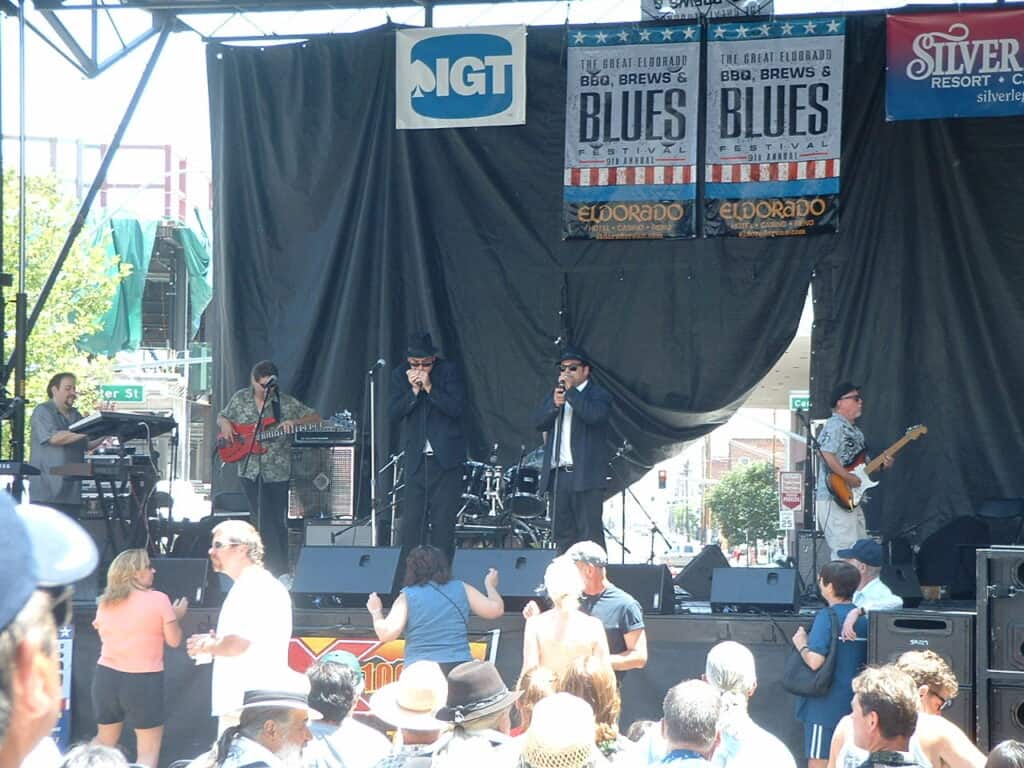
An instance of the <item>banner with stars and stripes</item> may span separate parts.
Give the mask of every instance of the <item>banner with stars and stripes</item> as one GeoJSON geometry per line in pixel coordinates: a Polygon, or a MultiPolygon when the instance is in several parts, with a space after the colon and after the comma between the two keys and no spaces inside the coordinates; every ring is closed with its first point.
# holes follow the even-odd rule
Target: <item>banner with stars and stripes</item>
{"type": "Polygon", "coordinates": [[[712,24],[708,28],[707,100],[703,204],[705,236],[753,237],[795,236],[835,231],[838,224],[845,26],[842,18],[788,19],[760,22],[712,24]]]}
{"type": "Polygon", "coordinates": [[[567,239],[642,239],[687,238],[695,236],[698,110],[701,26],[683,24],[657,27],[619,26],[568,29],[563,235],[567,239]]]}

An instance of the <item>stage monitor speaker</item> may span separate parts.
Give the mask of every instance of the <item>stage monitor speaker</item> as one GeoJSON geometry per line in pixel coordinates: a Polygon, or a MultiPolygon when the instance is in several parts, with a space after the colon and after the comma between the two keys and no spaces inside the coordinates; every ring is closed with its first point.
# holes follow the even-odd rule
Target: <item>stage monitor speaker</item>
{"type": "Polygon", "coordinates": [[[369,593],[377,591],[384,599],[392,592],[401,550],[397,547],[364,547],[306,546],[301,548],[297,562],[291,592],[295,594],[322,596],[331,596],[333,605],[348,607],[362,607],[369,593]]]}
{"type": "Polygon", "coordinates": [[[727,559],[718,545],[707,545],[691,562],[686,565],[674,579],[674,584],[689,593],[691,599],[698,601],[709,601],[711,596],[711,588],[714,569],[730,567],[727,559]]]}
{"type": "Polygon", "coordinates": [[[675,609],[674,592],[671,573],[666,565],[636,564],[608,564],[607,575],[611,582],[638,600],[644,613],[672,615],[675,609]]]}
{"type": "Polygon", "coordinates": [[[903,652],[931,650],[943,658],[950,667],[961,686],[972,686],[974,682],[974,629],[975,614],[966,612],[909,610],[873,611],[868,620],[868,655],[867,660],[869,664],[883,664],[894,662],[903,652]]]}
{"type": "Polygon", "coordinates": [[[209,576],[209,560],[205,558],[164,558],[152,558],[151,562],[155,570],[153,589],[167,594],[172,602],[182,597],[186,597],[191,605],[206,605],[209,576]]]}
{"type": "Polygon", "coordinates": [[[984,670],[1019,672],[1024,671],[1024,612],[1021,599],[1024,594],[1024,547],[995,547],[977,551],[977,649],[979,677],[984,670]]]}
{"type": "Polygon", "coordinates": [[[545,570],[557,554],[556,550],[544,549],[491,549],[467,548],[456,550],[452,570],[452,578],[460,580],[484,592],[484,579],[489,568],[496,568],[499,573],[499,590],[504,600],[506,611],[511,612],[520,610],[529,601],[537,598],[538,591],[543,588],[545,570]]]}
{"type": "Polygon", "coordinates": [[[904,607],[911,608],[917,607],[921,603],[923,596],[918,578],[911,563],[883,564],[879,579],[896,595],[903,599],[904,607]]]}
{"type": "Polygon", "coordinates": [[[305,526],[304,545],[309,546],[373,546],[371,525],[367,524],[360,524],[344,523],[331,520],[305,520],[305,526]]]}
{"type": "Polygon", "coordinates": [[[289,489],[288,516],[294,519],[317,519],[353,522],[354,513],[355,448],[351,446],[329,447],[292,447],[292,477],[289,489]]]}
{"type": "Polygon", "coordinates": [[[821,532],[812,530],[798,530],[797,555],[798,569],[803,589],[807,590],[817,584],[818,574],[823,566],[831,560],[831,551],[821,532]]]}
{"type": "Polygon", "coordinates": [[[953,700],[948,709],[942,712],[943,717],[953,723],[970,738],[973,743],[977,738],[976,710],[974,690],[972,686],[959,685],[958,694],[953,700]]]}
{"type": "Polygon", "coordinates": [[[739,611],[796,611],[799,603],[799,586],[796,570],[758,567],[734,568],[718,568],[714,569],[710,602],[713,611],[731,607],[739,611]]]}

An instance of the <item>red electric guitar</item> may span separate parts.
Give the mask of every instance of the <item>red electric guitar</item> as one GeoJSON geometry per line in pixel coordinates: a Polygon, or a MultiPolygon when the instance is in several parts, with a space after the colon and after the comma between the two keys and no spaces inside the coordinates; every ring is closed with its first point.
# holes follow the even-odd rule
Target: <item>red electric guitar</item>
{"type": "Polygon", "coordinates": [[[232,428],[236,438],[230,443],[219,436],[217,442],[217,452],[222,461],[226,463],[236,463],[242,460],[250,453],[257,455],[265,454],[268,449],[263,443],[270,440],[307,433],[327,433],[327,435],[309,434],[305,440],[314,442],[317,437],[326,437],[332,435],[341,438],[344,444],[349,444],[343,437],[348,437],[354,444],[355,438],[355,423],[348,411],[343,411],[324,421],[313,423],[296,425],[292,432],[287,432],[279,426],[274,428],[275,421],[274,417],[266,417],[263,421],[261,430],[257,432],[255,423],[241,424],[232,422],[232,428]]]}

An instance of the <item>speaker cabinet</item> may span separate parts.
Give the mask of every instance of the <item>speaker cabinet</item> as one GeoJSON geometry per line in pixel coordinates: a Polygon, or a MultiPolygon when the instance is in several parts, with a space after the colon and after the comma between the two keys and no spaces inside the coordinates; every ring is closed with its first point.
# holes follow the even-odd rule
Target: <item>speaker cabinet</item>
{"type": "MultiPolygon", "coordinates": [[[[175,558],[152,558],[151,562],[155,570],[153,589],[163,592],[173,601],[184,596],[191,605],[206,605],[216,601],[213,594],[208,595],[210,576],[210,561],[206,558],[175,558]]],[[[220,593],[218,588],[215,592],[220,593]]]]}
{"type": "Polygon", "coordinates": [[[354,515],[355,449],[352,445],[331,447],[292,447],[292,477],[289,491],[288,518],[307,519],[329,519],[352,522],[354,515]]]}
{"type": "Polygon", "coordinates": [[[674,613],[674,591],[671,574],[667,566],[663,564],[656,565],[644,564],[622,564],[618,565],[608,564],[607,575],[611,582],[635,598],[640,604],[644,613],[663,614],[669,615],[674,613]]]}
{"type": "Polygon", "coordinates": [[[718,545],[707,545],[691,562],[686,565],[674,579],[674,584],[689,593],[691,599],[698,601],[709,601],[711,596],[712,577],[714,569],[730,567],[729,562],[718,545]]]}
{"type": "MultiPolygon", "coordinates": [[[[941,656],[950,667],[957,679],[962,692],[957,699],[964,697],[963,689],[974,685],[974,630],[975,614],[967,612],[904,610],[871,612],[868,623],[868,664],[883,664],[894,662],[903,652],[930,650],[941,656]]],[[[972,723],[969,733],[974,730],[972,723]]]]}
{"type": "Polygon", "coordinates": [[[359,525],[329,520],[305,520],[304,542],[305,546],[373,546],[371,526],[367,524],[359,525]]]}
{"type": "Polygon", "coordinates": [[[362,607],[369,593],[378,592],[383,599],[391,593],[400,555],[400,548],[382,547],[305,546],[301,548],[297,562],[291,592],[300,595],[329,596],[333,606],[362,607]]]}
{"type": "Polygon", "coordinates": [[[984,685],[978,687],[977,705],[978,709],[978,747],[986,752],[999,743],[1008,739],[1024,741],[1024,676],[1019,674],[1009,675],[1000,675],[996,674],[984,680],[984,685]]]}
{"type": "Polygon", "coordinates": [[[496,568],[499,573],[499,591],[504,599],[506,611],[512,612],[520,610],[529,601],[537,598],[538,591],[543,588],[545,570],[557,554],[553,549],[488,549],[468,548],[456,550],[452,568],[452,577],[484,591],[484,579],[489,568],[496,568]]]}
{"type": "Polygon", "coordinates": [[[1024,547],[999,547],[977,551],[978,612],[977,646],[979,677],[983,670],[1024,672],[1024,547]]]}
{"type": "Polygon", "coordinates": [[[975,691],[973,687],[961,685],[958,690],[958,694],[948,709],[941,713],[943,717],[953,723],[970,738],[972,742],[976,741],[976,724],[975,691]]]}
{"type": "Polygon", "coordinates": [[[823,566],[831,560],[831,551],[821,532],[810,530],[798,530],[797,557],[798,569],[803,589],[810,587],[817,584],[818,574],[823,566]]]}
{"type": "Polygon", "coordinates": [[[746,568],[718,568],[714,570],[710,602],[713,610],[732,608],[738,611],[796,611],[799,603],[799,588],[796,569],[746,568]]]}
{"type": "Polygon", "coordinates": [[[883,564],[879,579],[896,595],[903,599],[904,607],[914,608],[919,605],[923,597],[919,581],[912,564],[908,562],[906,563],[883,564]]]}

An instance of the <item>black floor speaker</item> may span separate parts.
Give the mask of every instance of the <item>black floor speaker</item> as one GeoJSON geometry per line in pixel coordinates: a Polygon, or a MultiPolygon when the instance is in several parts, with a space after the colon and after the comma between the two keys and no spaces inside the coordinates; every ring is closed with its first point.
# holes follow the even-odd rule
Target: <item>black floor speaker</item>
{"type": "Polygon", "coordinates": [[[608,564],[607,569],[607,576],[612,583],[632,596],[639,602],[644,613],[663,614],[669,615],[674,613],[674,591],[671,573],[666,565],[636,564],[608,564]]]}
{"type": "Polygon", "coordinates": [[[384,599],[391,593],[401,550],[397,547],[303,546],[299,552],[291,592],[297,595],[328,596],[332,599],[330,605],[356,608],[364,606],[368,594],[375,591],[384,599]]]}
{"type": "Polygon", "coordinates": [[[975,676],[974,663],[974,648],[975,614],[968,612],[909,610],[901,610],[872,612],[868,622],[868,653],[867,660],[869,664],[883,664],[894,662],[903,652],[930,650],[942,657],[950,667],[961,687],[973,686],[975,676]]]}
{"type": "Polygon", "coordinates": [[[711,591],[713,572],[715,568],[725,568],[730,567],[727,559],[719,546],[715,545],[707,545],[691,562],[686,565],[674,579],[674,584],[689,593],[691,599],[699,601],[709,601],[711,597],[711,591]]]}
{"type": "Polygon", "coordinates": [[[309,546],[371,546],[373,543],[371,526],[367,524],[357,524],[327,520],[306,520],[304,527],[304,545],[309,546]]]}
{"type": "Polygon", "coordinates": [[[211,590],[211,575],[209,559],[203,558],[183,558],[165,557],[151,559],[155,572],[153,588],[168,595],[172,602],[182,597],[187,598],[190,604],[195,606],[217,604],[222,600],[219,587],[215,585],[211,590]]]}
{"type": "Polygon", "coordinates": [[[499,591],[504,600],[506,611],[518,611],[530,600],[536,599],[538,591],[543,587],[545,570],[557,554],[556,550],[542,549],[501,549],[468,548],[456,550],[452,570],[452,578],[460,580],[484,592],[484,579],[489,568],[496,568],[499,573],[499,591]]]}
{"type": "Polygon", "coordinates": [[[984,670],[1024,673],[1024,586],[1024,547],[995,547],[977,551],[977,652],[979,677],[984,670]]]}
{"type": "Polygon", "coordinates": [[[896,595],[903,599],[904,607],[911,608],[917,607],[921,602],[923,597],[919,581],[913,565],[909,563],[894,563],[883,565],[879,577],[886,586],[896,595]]]}
{"type": "Polygon", "coordinates": [[[1006,676],[994,675],[985,680],[978,688],[978,711],[979,748],[986,752],[1001,742],[1010,739],[1024,742],[1024,680],[1019,676],[1006,676]]]}
{"type": "Polygon", "coordinates": [[[798,567],[803,589],[814,588],[821,568],[831,560],[831,551],[821,532],[812,530],[798,530],[797,557],[798,567]]]}
{"type": "Polygon", "coordinates": [[[796,569],[783,569],[752,567],[747,568],[718,568],[714,569],[710,602],[713,610],[734,609],[738,611],[795,611],[799,603],[799,592],[798,575],[796,569]]]}

